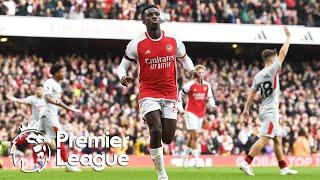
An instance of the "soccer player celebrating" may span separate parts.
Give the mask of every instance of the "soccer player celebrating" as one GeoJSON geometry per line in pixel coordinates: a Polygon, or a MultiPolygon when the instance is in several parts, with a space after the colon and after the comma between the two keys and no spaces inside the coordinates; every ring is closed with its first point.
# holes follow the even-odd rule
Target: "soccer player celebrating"
{"type": "Polygon", "coordinates": [[[211,87],[209,83],[203,80],[205,73],[206,68],[202,65],[196,65],[195,70],[199,73],[200,77],[196,78],[193,80],[185,84],[182,89],[179,93],[178,104],[178,108],[180,112],[184,113],[184,116],[186,124],[186,128],[189,135],[189,138],[187,143],[187,147],[183,153],[183,164],[186,168],[188,161],[188,157],[191,152],[195,159],[195,167],[202,167],[199,160],[199,156],[201,152],[199,148],[197,148],[197,139],[198,133],[201,129],[204,116],[206,112],[206,104],[208,101],[211,108],[216,109],[215,102],[212,93],[211,87]],[[182,96],[188,95],[187,105],[186,106],[186,110],[184,111],[182,103],[182,96]]]}
{"type": "MultiPolygon", "coordinates": [[[[67,110],[79,113],[82,111],[73,107],[70,107],[64,104],[61,99],[62,91],[61,85],[58,83],[63,80],[65,76],[65,67],[59,64],[56,64],[51,67],[50,72],[53,76],[53,77],[45,81],[43,87],[44,87],[45,107],[43,112],[40,118],[40,123],[39,130],[43,131],[45,132],[44,136],[46,142],[50,144],[50,146],[54,148],[56,147],[55,140],[56,136],[56,132],[61,129],[61,124],[60,124],[58,115],[59,107],[61,107],[67,110]]],[[[65,163],[67,160],[67,150],[64,144],[60,144],[61,150],[61,158],[65,163]]],[[[67,162],[66,169],[67,171],[71,171],[75,172],[77,171],[81,171],[78,167],[70,166],[67,162]]]]}
{"type": "Polygon", "coordinates": [[[162,142],[166,144],[171,143],[174,138],[177,120],[177,112],[176,103],[178,95],[177,91],[176,66],[176,58],[181,62],[186,70],[192,73],[195,77],[199,76],[194,67],[192,60],[187,56],[184,44],[179,40],[173,36],[166,33],[160,29],[160,11],[156,6],[152,5],[143,9],[142,14],[143,22],[146,26],[147,31],[128,43],[125,54],[118,68],[118,75],[122,85],[126,86],[133,78],[128,76],[126,72],[134,62],[138,64],[139,80],[140,84],[139,89],[140,93],[139,98],[139,105],[141,113],[148,124],[150,136],[150,142],[149,144],[151,157],[155,165],[159,180],[167,180],[168,177],[164,167],[163,152],[162,142]]]}
{"type": "Polygon", "coordinates": [[[7,97],[9,100],[15,103],[26,104],[31,106],[32,113],[29,121],[28,125],[34,127],[39,125],[40,113],[42,111],[43,111],[45,105],[45,101],[43,97],[43,88],[41,84],[40,83],[36,85],[35,94],[36,95],[29,96],[25,98],[15,98],[12,94],[8,94],[7,97]]]}
{"type": "Polygon", "coordinates": [[[243,119],[246,120],[249,115],[249,109],[253,101],[255,95],[257,91],[260,91],[262,98],[262,102],[260,106],[259,113],[259,118],[262,122],[262,126],[260,132],[260,137],[258,141],[251,147],[250,151],[243,162],[240,163],[240,169],[248,175],[254,175],[254,174],[250,165],[253,159],[262,149],[269,141],[269,139],[273,139],[274,143],[274,148],[276,156],[278,160],[279,166],[281,169],[280,174],[283,175],[293,174],[297,174],[297,170],[292,170],[288,168],[284,158],[282,147],[282,137],[284,133],[282,129],[279,124],[279,98],[280,92],[278,71],[282,64],[288,51],[290,42],[290,33],[286,26],[284,29],[287,38],[280,51],[278,56],[276,50],[271,50],[267,49],[263,51],[261,55],[264,62],[265,66],[259,73],[255,75],[252,86],[251,91],[247,99],[242,115],[243,119]]]}
{"type": "MultiPolygon", "coordinates": [[[[15,98],[12,94],[8,94],[7,97],[9,100],[15,103],[31,105],[31,115],[28,123],[27,128],[36,128],[39,126],[40,118],[40,114],[44,109],[45,105],[45,101],[43,97],[43,88],[41,84],[39,82],[36,86],[35,91],[35,95],[29,96],[25,98],[15,98]]],[[[28,136],[24,136],[18,139],[17,140],[16,145],[18,146],[25,147],[25,145],[27,142],[26,137],[28,136]]],[[[33,152],[33,159],[35,168],[37,167],[40,162],[38,162],[38,158],[35,152],[33,152]]]]}

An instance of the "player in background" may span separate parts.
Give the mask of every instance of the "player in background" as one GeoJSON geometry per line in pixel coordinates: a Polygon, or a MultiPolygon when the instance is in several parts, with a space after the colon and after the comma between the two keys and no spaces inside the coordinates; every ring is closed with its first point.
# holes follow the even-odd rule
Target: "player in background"
{"type": "Polygon", "coordinates": [[[30,105],[31,107],[31,112],[32,112],[29,120],[28,125],[35,126],[37,126],[39,123],[40,116],[40,112],[44,110],[45,102],[44,98],[43,97],[43,88],[41,84],[40,83],[36,85],[35,91],[35,95],[32,95],[25,98],[15,98],[12,94],[8,94],[7,97],[9,100],[15,103],[30,105]]]}
{"type": "Polygon", "coordinates": [[[251,91],[247,99],[242,115],[243,119],[246,120],[249,115],[249,109],[257,92],[260,91],[262,99],[259,111],[259,118],[262,124],[260,131],[260,137],[258,141],[252,146],[244,161],[240,162],[240,169],[248,175],[254,175],[254,174],[250,165],[253,159],[265,146],[269,141],[271,139],[273,139],[275,152],[278,162],[280,169],[280,175],[289,175],[297,174],[297,170],[292,170],[288,168],[284,158],[282,146],[282,137],[284,134],[284,132],[280,126],[279,121],[279,98],[280,92],[278,71],[282,64],[287,54],[289,48],[290,40],[290,33],[287,27],[284,27],[284,31],[286,35],[286,40],[280,50],[280,51],[278,56],[276,50],[272,50],[268,49],[264,50],[261,55],[264,62],[265,66],[260,72],[255,75],[251,89],[251,91]]]}
{"type": "Polygon", "coordinates": [[[142,20],[146,27],[147,31],[128,43],[125,54],[118,68],[118,74],[120,81],[123,86],[127,86],[133,77],[129,77],[126,72],[133,63],[138,63],[139,83],[139,105],[141,114],[148,124],[150,136],[150,140],[149,144],[151,157],[154,163],[158,176],[158,180],[167,180],[168,176],[164,167],[163,152],[162,142],[166,144],[170,144],[174,138],[177,120],[177,109],[176,104],[178,96],[177,87],[177,74],[176,70],[177,66],[176,61],[179,60],[187,71],[191,72],[195,77],[199,77],[198,73],[194,70],[193,62],[187,54],[183,42],[161,30],[160,25],[160,11],[156,6],[152,5],[142,10],[142,20]]]}
{"type": "MultiPolygon", "coordinates": [[[[30,128],[36,128],[39,126],[40,118],[40,114],[44,109],[45,105],[45,101],[43,95],[43,88],[42,86],[39,82],[36,86],[35,91],[35,95],[32,95],[25,98],[15,98],[12,94],[8,94],[7,97],[9,100],[15,103],[30,105],[31,107],[31,114],[27,127],[30,128]]],[[[17,140],[16,145],[19,147],[24,147],[27,143],[26,136],[24,136],[17,140]]],[[[33,158],[35,169],[37,165],[43,166],[39,163],[44,163],[42,162],[38,162],[38,158],[35,152],[33,150],[33,158]]]]}
{"type": "MultiPolygon", "coordinates": [[[[80,110],[70,106],[64,104],[61,99],[62,93],[62,89],[59,83],[61,81],[65,78],[65,67],[59,64],[56,64],[51,67],[50,72],[53,76],[53,77],[45,81],[43,86],[44,88],[45,107],[43,111],[40,116],[40,123],[39,130],[40,130],[45,132],[44,136],[47,143],[49,143],[52,148],[56,149],[56,132],[61,129],[61,125],[59,121],[59,106],[67,110],[78,113],[82,112],[80,110]]],[[[66,146],[62,143],[60,144],[61,150],[61,159],[65,162],[67,162],[67,151],[66,146]]],[[[67,163],[66,168],[67,171],[73,171],[71,172],[82,171],[78,167],[71,166],[67,163]]]]}
{"type": "Polygon", "coordinates": [[[187,147],[183,153],[183,166],[187,168],[189,154],[192,153],[195,159],[195,167],[203,167],[199,160],[199,155],[201,154],[201,150],[197,141],[198,134],[202,127],[203,118],[206,112],[206,106],[208,101],[211,109],[216,109],[215,100],[214,100],[211,87],[209,83],[203,80],[205,75],[206,68],[202,65],[198,65],[194,68],[199,74],[201,76],[189,82],[184,85],[179,93],[178,104],[178,110],[184,114],[184,118],[186,123],[186,127],[189,138],[187,143],[187,147]],[[186,105],[185,110],[183,108],[183,96],[187,96],[188,97],[186,105]]]}

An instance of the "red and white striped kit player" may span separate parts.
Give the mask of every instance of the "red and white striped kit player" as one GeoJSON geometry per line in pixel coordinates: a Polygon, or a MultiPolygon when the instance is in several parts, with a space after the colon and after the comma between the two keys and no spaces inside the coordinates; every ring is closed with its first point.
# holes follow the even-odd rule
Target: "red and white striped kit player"
{"type": "Polygon", "coordinates": [[[157,110],[161,110],[161,118],[177,119],[177,113],[176,102],[178,97],[177,94],[177,67],[176,60],[178,59],[183,65],[186,70],[191,71],[195,69],[192,61],[186,54],[186,50],[183,42],[178,39],[174,36],[166,33],[163,30],[161,37],[157,39],[152,39],[146,32],[131,41],[127,46],[124,57],[121,62],[118,69],[118,75],[120,79],[127,75],[126,72],[133,62],[138,64],[139,83],[139,88],[140,92],[139,97],[139,104],[142,115],[144,116],[149,112],[157,110]]]}
{"type": "MultiPolygon", "coordinates": [[[[185,117],[187,130],[195,130],[199,131],[200,130],[202,126],[203,118],[206,112],[206,106],[208,101],[211,107],[215,107],[215,100],[214,100],[211,87],[209,83],[203,80],[200,84],[197,79],[195,79],[185,84],[180,92],[179,96],[179,100],[183,95],[188,95],[187,103],[185,108],[186,118],[185,117]]],[[[182,101],[179,101],[179,105],[178,106],[180,111],[184,111],[182,109],[182,101]]]]}

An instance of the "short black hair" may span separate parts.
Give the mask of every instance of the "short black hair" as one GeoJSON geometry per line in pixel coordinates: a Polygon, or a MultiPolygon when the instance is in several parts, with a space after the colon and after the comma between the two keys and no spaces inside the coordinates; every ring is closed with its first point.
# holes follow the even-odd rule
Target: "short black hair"
{"type": "Polygon", "coordinates": [[[261,54],[261,56],[264,62],[268,61],[270,57],[277,55],[277,50],[275,49],[265,49],[261,54]]]}
{"type": "Polygon", "coordinates": [[[53,65],[52,65],[50,69],[50,73],[53,75],[55,75],[55,73],[59,72],[63,67],[63,65],[59,64],[55,64],[53,65]]]}
{"type": "Polygon", "coordinates": [[[37,82],[36,83],[36,87],[43,87],[42,83],[39,81],[37,82]]]}
{"type": "Polygon", "coordinates": [[[154,8],[158,9],[159,8],[155,5],[149,5],[145,7],[144,7],[141,12],[141,16],[143,20],[145,18],[145,14],[144,16],[146,10],[151,9],[149,8],[154,8]]]}

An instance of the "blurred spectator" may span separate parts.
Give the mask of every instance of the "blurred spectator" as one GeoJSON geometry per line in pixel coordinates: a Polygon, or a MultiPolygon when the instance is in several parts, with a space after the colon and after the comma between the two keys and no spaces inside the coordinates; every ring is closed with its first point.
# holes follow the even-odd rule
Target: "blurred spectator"
{"type": "MultiPolygon", "coordinates": [[[[70,12],[68,18],[73,19],[84,19],[85,17],[85,16],[82,9],[81,4],[77,4],[77,2],[75,5],[70,8],[70,12]]],[[[93,11],[92,14],[90,15],[93,15],[93,11]]],[[[91,9],[87,10],[90,11],[90,10],[91,9]]]]}
{"type": "Polygon", "coordinates": [[[104,19],[112,19],[135,20],[141,19],[140,13],[145,6],[152,4],[157,5],[161,13],[161,20],[166,21],[193,22],[222,23],[251,24],[276,24],[303,25],[320,27],[320,2],[315,0],[311,1],[301,0],[265,0],[261,1],[255,0],[233,1],[224,0],[208,1],[201,0],[193,1],[189,0],[185,1],[179,0],[105,0],[80,0],[76,1],[70,0],[59,1],[47,0],[0,0],[0,15],[41,16],[67,17],[75,19],[89,18],[104,19]]]}
{"type": "Polygon", "coordinates": [[[307,156],[311,155],[311,151],[310,146],[308,141],[307,136],[304,130],[304,129],[301,128],[299,131],[299,132],[298,136],[293,145],[293,154],[296,156],[307,156]]]}
{"type": "Polygon", "coordinates": [[[218,138],[217,139],[221,146],[220,147],[220,152],[221,154],[225,154],[230,155],[233,148],[233,141],[231,136],[226,132],[224,132],[223,135],[218,136],[218,138]]]}

